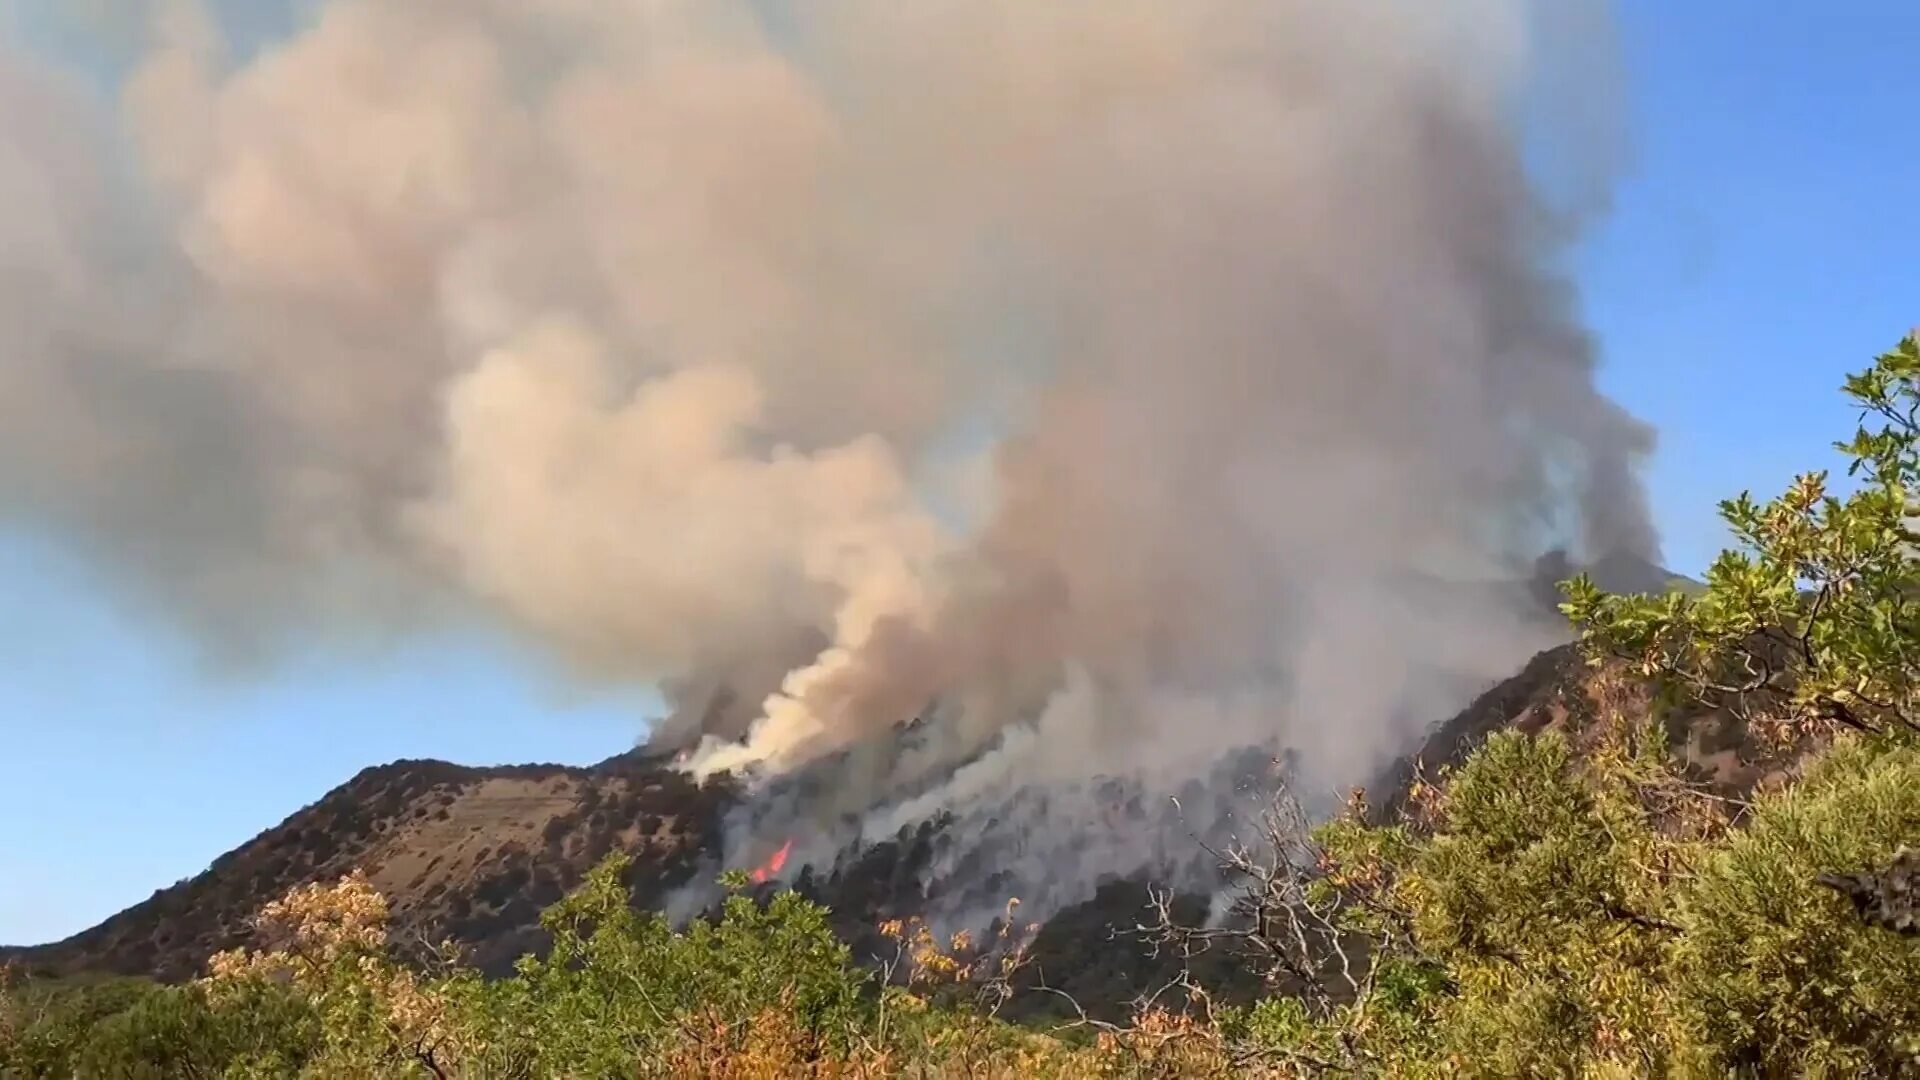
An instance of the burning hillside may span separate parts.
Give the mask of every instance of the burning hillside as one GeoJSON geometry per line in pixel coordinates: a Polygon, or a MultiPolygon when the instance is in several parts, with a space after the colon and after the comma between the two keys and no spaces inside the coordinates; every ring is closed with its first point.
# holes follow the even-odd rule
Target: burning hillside
{"type": "Polygon", "coordinates": [[[1182,864],[1188,827],[1153,809],[1177,794],[1188,816],[1220,821],[1231,800],[1213,781],[1232,752],[1290,753],[1314,791],[1362,780],[1428,722],[1555,639],[1505,594],[1408,583],[1506,580],[1546,549],[1656,556],[1636,473],[1652,437],[1595,388],[1593,351],[1558,259],[1605,178],[1599,85],[1543,96],[1534,72],[1605,72],[1605,25],[1579,5],[1487,0],[1438,16],[1398,0],[1210,0],[1051,4],[981,0],[667,0],[661,3],[321,0],[282,42],[248,53],[197,0],[173,0],[127,19],[136,62],[107,107],[24,61],[0,68],[0,191],[31,193],[0,208],[0,326],[0,507],[72,537],[140,601],[197,633],[215,659],[263,663],[323,638],[489,619],[579,679],[662,685],[674,707],[647,747],[698,779],[734,771],[754,794],[728,818],[723,865],[779,880],[935,819],[953,840],[929,865],[951,918],[966,918],[1002,878],[1026,882],[1039,912],[1082,900],[1111,875],[1182,864]],[[1544,197],[1521,145],[1551,151],[1577,206],[1544,197]]]}
{"type": "MultiPolygon", "coordinates": [[[[1044,715],[1003,728],[995,740],[967,755],[940,756],[961,713],[934,707],[912,720],[783,773],[748,775],[743,797],[724,816],[724,852],[712,866],[748,869],[753,883],[829,880],[870,858],[875,845],[924,844],[918,855],[888,870],[897,897],[872,912],[882,917],[925,916],[942,925],[982,927],[1012,895],[1026,898],[1028,915],[1045,917],[1085,900],[1110,881],[1151,880],[1206,894],[1221,886],[1205,844],[1217,844],[1253,817],[1281,779],[1276,763],[1287,762],[1287,782],[1311,809],[1330,811],[1341,803],[1348,784],[1366,782],[1418,743],[1420,733],[1494,684],[1470,663],[1446,668],[1444,642],[1434,642],[1435,661],[1401,671],[1403,699],[1386,727],[1407,733],[1344,778],[1321,769],[1288,736],[1285,725],[1172,728],[1150,757],[1138,743],[1109,748],[1077,741],[1079,733],[1047,730],[1056,721],[1044,715]],[[1075,748],[1072,756],[1048,762],[1064,745],[1075,748]]],[[[1552,643],[1567,634],[1542,586],[1546,577],[1575,571],[1559,556],[1543,560],[1534,580],[1426,586],[1429,595],[1463,610],[1502,610],[1517,639],[1552,643]]],[[[1610,581],[1659,582],[1666,576],[1648,564],[1618,558],[1595,570],[1610,581]]],[[[718,891],[699,875],[672,907],[683,912],[712,903],[718,891]]],[[[1489,705],[1482,722],[1498,726],[1512,717],[1489,705]]],[[[692,769],[698,755],[682,751],[678,767],[692,769]]],[[[1154,737],[1150,724],[1137,737],[1154,737]]]]}
{"type": "Polygon", "coordinates": [[[755,867],[749,874],[749,880],[755,884],[765,884],[775,879],[782,871],[791,855],[795,841],[791,839],[787,839],[760,865],[755,867]]]}
{"type": "MultiPolygon", "coordinates": [[[[294,886],[363,869],[391,903],[402,941],[453,939],[485,970],[502,974],[519,953],[542,946],[536,915],[611,850],[633,856],[628,882],[637,903],[689,916],[719,899],[709,885],[722,869],[746,870],[758,893],[789,887],[828,906],[837,932],[863,963],[892,955],[878,928],[886,921],[928,916],[944,931],[965,927],[989,934],[1011,898],[1021,898],[1020,919],[1042,924],[1033,951],[1050,982],[1095,1009],[1122,1008],[1135,992],[1163,984],[1177,960],[1113,937],[1144,918],[1148,884],[1176,887],[1184,918],[1204,920],[1222,880],[1201,841],[1217,846],[1244,829],[1278,779],[1270,752],[1250,745],[1220,758],[1206,774],[1169,789],[1134,777],[1105,776],[1077,785],[1039,785],[912,821],[902,812],[845,819],[838,832],[807,812],[836,787],[848,760],[826,760],[750,791],[725,783],[699,784],[663,759],[627,754],[586,770],[545,765],[483,770],[417,761],[372,769],[176,886],[70,940],[21,953],[31,968],[52,971],[115,971],[181,978],[197,973],[210,953],[244,942],[251,913],[294,886]]],[[[1595,729],[1594,672],[1566,645],[1544,653],[1405,748],[1410,752],[1376,775],[1374,807],[1391,807],[1418,756],[1430,773],[1504,727],[1595,729]]],[[[1742,795],[1790,770],[1796,754],[1747,737],[1736,716],[1707,714],[1668,717],[1675,755],[1730,795],[1742,795]]],[[[1302,795],[1331,802],[1345,794],[1312,785],[1293,760],[1302,795]]],[[[1230,984],[1236,973],[1224,957],[1217,978],[1230,984]]],[[[1019,1010],[1049,1008],[1049,1000],[1021,1000],[1019,1010]]]]}

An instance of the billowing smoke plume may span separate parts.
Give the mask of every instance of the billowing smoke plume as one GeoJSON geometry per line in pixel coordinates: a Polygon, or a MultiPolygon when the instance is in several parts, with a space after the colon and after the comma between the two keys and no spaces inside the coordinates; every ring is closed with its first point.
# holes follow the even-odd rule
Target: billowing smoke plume
{"type": "Polygon", "coordinates": [[[142,57],[108,108],[90,109],[79,75],[0,56],[0,508],[70,536],[146,598],[227,650],[321,629],[404,624],[422,611],[489,613],[591,677],[662,682],[678,705],[654,736],[697,768],[783,773],[830,758],[841,763],[817,810],[877,827],[1099,775],[1197,776],[1227,748],[1264,740],[1294,746],[1326,777],[1352,779],[1446,707],[1441,688],[1507,671],[1539,632],[1496,603],[1435,595],[1422,582],[1498,578],[1548,547],[1653,554],[1635,471],[1650,436],[1594,389],[1592,349],[1553,261],[1569,230],[1531,188],[1512,120],[1538,50],[1527,3],[1289,0],[327,0],[291,38],[242,57],[193,1],[141,8],[142,57]]]}

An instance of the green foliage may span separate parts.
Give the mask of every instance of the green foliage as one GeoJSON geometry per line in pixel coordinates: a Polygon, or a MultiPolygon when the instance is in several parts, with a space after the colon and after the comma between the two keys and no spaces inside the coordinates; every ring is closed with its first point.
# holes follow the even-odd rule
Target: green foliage
{"type": "Polygon", "coordinates": [[[1691,831],[1672,815],[1675,782],[1648,776],[1630,745],[1574,758],[1561,735],[1498,734],[1460,768],[1426,828],[1372,827],[1347,817],[1317,831],[1329,859],[1329,879],[1365,901],[1350,909],[1375,951],[1366,993],[1328,1018],[1310,1019],[1297,1001],[1271,1000],[1233,1018],[1232,1033],[1270,1061],[1301,1061],[1383,1075],[1563,1076],[1900,1075],[1920,1069],[1920,943],[1868,924],[1817,877],[1825,871],[1877,866],[1920,834],[1920,749],[1894,740],[1843,737],[1801,782],[1759,799],[1743,828],[1715,830],[1704,816],[1691,831]],[[1412,927],[1404,940],[1377,932],[1383,917],[1412,927]]]}
{"type": "Polygon", "coordinates": [[[691,1025],[742,1037],[756,1017],[775,1009],[791,1020],[809,1052],[845,1051],[851,1034],[869,1024],[873,1002],[863,991],[867,976],[852,964],[849,950],[832,935],[824,910],[789,891],[762,907],[744,895],[730,896],[718,923],[700,920],[676,934],[661,915],[634,911],[621,880],[628,857],[616,854],[593,871],[578,891],[549,910],[542,919],[554,942],[548,957],[523,959],[516,979],[490,987],[468,979],[459,984],[461,996],[490,1029],[488,1055],[496,1064],[541,1074],[612,1074],[662,1054],[691,1025]]]}
{"type": "Polygon", "coordinates": [[[542,916],[553,945],[545,957],[524,957],[514,978],[490,981],[455,965],[434,978],[398,965],[381,945],[385,907],[360,878],[298,890],[262,914],[272,949],[216,956],[208,980],[170,988],[135,980],[29,987],[0,997],[0,1077],[117,1077],[702,1076],[737,1067],[754,1076],[786,1076],[860,1056],[872,1066],[903,1056],[930,1063],[967,1055],[1022,1056],[1026,1037],[986,1016],[937,1007],[898,987],[880,992],[828,927],[825,910],[789,891],[762,904],[745,895],[729,896],[719,917],[674,931],[660,915],[634,910],[623,882],[628,858],[615,854],[594,870],[578,890],[542,916]]]}
{"type": "Polygon", "coordinates": [[[0,970],[0,1076],[60,1076],[65,1066],[86,1043],[90,1031],[103,1021],[127,1011],[157,989],[149,982],[137,979],[91,979],[6,985],[5,972],[0,970]]]}
{"type": "Polygon", "coordinates": [[[52,983],[22,987],[0,1004],[0,1078],[89,1076],[160,1080],[178,1076],[279,1077],[293,1073],[319,1049],[319,1020],[307,1002],[283,987],[261,987],[216,1009],[202,988],[161,986],[136,978],[52,983]]]}
{"type": "Polygon", "coordinates": [[[1577,772],[1566,741],[1551,732],[1535,738],[1502,732],[1468,763],[1448,790],[1444,823],[1409,867],[1405,894],[1415,911],[1416,942],[1449,966],[1459,997],[1444,1013],[1454,1051],[1508,1076],[1529,1073],[1545,1062],[1577,1062],[1596,1055],[1616,1055],[1652,1069],[1663,1053],[1652,1030],[1664,1006],[1646,977],[1664,942],[1655,916],[1666,890],[1661,876],[1644,872],[1656,845],[1651,822],[1613,773],[1577,772]]]}
{"type": "Polygon", "coordinates": [[[1920,602],[1920,560],[1915,559],[1914,501],[1920,466],[1920,336],[1909,335],[1865,371],[1848,378],[1843,391],[1861,408],[1862,421],[1852,439],[1835,446],[1848,457],[1857,488],[1844,496],[1832,494],[1825,471],[1800,475],[1783,495],[1762,505],[1745,493],[1721,504],[1721,512],[1741,546],[1722,554],[1709,571],[1706,589],[1697,595],[1608,596],[1583,577],[1569,584],[1566,609],[1595,650],[1630,656],[1645,673],[1673,681],[1712,703],[1761,709],[1801,728],[1838,726],[1876,732],[1920,730],[1920,602]]]}
{"type": "Polygon", "coordinates": [[[1845,739],[1798,785],[1759,805],[1749,825],[1700,859],[1698,875],[1677,900],[1675,919],[1685,928],[1671,958],[1676,1000],[1682,1005],[1683,1042],[1701,1074],[1791,1064],[1796,1074],[1838,1076],[1890,1075],[1914,1066],[1920,1051],[1920,942],[1863,923],[1839,896],[1814,880],[1822,871],[1880,866],[1898,846],[1920,837],[1920,748],[1845,739]]]}
{"type": "Polygon", "coordinates": [[[321,1022],[308,1001],[283,987],[256,986],[241,998],[213,1006],[202,987],[157,987],[130,1008],[95,1024],[73,1058],[78,1075],[128,1078],[202,1076],[241,1078],[283,1077],[294,1073],[320,1049],[321,1022]]]}
{"type": "Polygon", "coordinates": [[[1461,1073],[1496,1076],[1558,1075],[1614,1069],[1639,1076],[1666,1068],[1669,998],[1658,974],[1671,932],[1662,915],[1671,902],[1671,876],[1651,869],[1667,860],[1670,841],[1659,835],[1650,805],[1641,799],[1645,778],[1630,742],[1577,759],[1565,739],[1551,731],[1535,738],[1511,732],[1495,735],[1453,776],[1425,822],[1380,828],[1347,817],[1317,830],[1330,864],[1329,880],[1357,895],[1349,922],[1372,942],[1373,970],[1360,1000],[1321,1023],[1297,1027],[1287,1039],[1272,1025],[1258,1035],[1278,1054],[1303,1052],[1368,1070],[1410,1076],[1461,1073]],[[1409,927],[1404,937],[1378,933],[1383,920],[1409,927]]]}

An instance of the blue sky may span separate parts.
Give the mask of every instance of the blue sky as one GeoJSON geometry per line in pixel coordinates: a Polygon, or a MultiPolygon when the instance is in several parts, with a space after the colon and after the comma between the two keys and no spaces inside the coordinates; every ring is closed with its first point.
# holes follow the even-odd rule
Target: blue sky
{"type": "MultiPolygon", "coordinates": [[[[1723,543],[1712,503],[1744,488],[1771,494],[1793,471],[1832,460],[1826,445],[1853,423],[1836,386],[1920,318],[1919,144],[1912,135],[1920,87],[1920,9],[1903,2],[1815,4],[1636,0],[1623,8],[1633,157],[1612,213],[1576,253],[1574,268],[1604,355],[1604,387],[1661,432],[1649,483],[1672,567],[1697,572],[1723,543]]],[[[477,635],[422,641],[384,657],[315,659],[254,683],[209,683],[194,676],[182,645],[114,607],[80,567],[44,542],[0,536],[0,871],[0,942],[27,943],[64,936],[203,868],[214,858],[371,764],[426,755],[471,763],[595,760],[630,746],[655,703],[644,696],[571,698],[504,642],[477,635]]]]}
{"type": "Polygon", "coordinates": [[[1920,322],[1920,203],[1914,181],[1920,160],[1911,117],[1920,96],[1920,9],[1903,3],[1755,4],[1717,0],[1679,4],[1637,1],[1624,7],[1635,158],[1613,215],[1582,250],[1577,264],[1587,310],[1603,347],[1605,389],[1660,430],[1661,446],[1650,484],[1671,565],[1696,572],[1724,545],[1713,504],[1747,487],[1771,495],[1796,471],[1833,462],[1827,444],[1850,431],[1854,417],[1836,391],[1841,380],[1920,322]]]}

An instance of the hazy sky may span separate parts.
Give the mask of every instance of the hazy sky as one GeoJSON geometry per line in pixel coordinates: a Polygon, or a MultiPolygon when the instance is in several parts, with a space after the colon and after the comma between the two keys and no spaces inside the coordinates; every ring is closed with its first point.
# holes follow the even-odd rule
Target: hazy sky
{"type": "MultiPolygon", "coordinates": [[[[1904,2],[1752,5],[1724,2],[1626,4],[1623,15],[1632,141],[1631,165],[1612,212],[1578,252],[1577,278],[1603,350],[1605,388],[1661,433],[1649,486],[1671,566],[1697,572],[1722,542],[1712,503],[1747,487],[1769,494],[1797,469],[1830,460],[1826,445],[1852,422],[1835,387],[1919,318],[1920,274],[1913,250],[1920,226],[1911,180],[1920,170],[1911,117],[1920,96],[1920,13],[1904,2]]],[[[315,658],[258,684],[207,684],[185,664],[186,648],[114,607],[78,564],[38,536],[0,532],[0,865],[0,942],[33,943],[76,931],[182,877],[371,764],[425,755],[473,763],[594,760],[632,745],[652,704],[646,697],[569,699],[506,642],[479,637],[419,642],[391,655],[315,658]]],[[[16,5],[9,33],[30,33],[42,48],[79,48],[44,18],[54,0],[16,5]]],[[[287,24],[268,5],[227,3],[247,15],[246,35],[267,41],[287,24]]]]}

